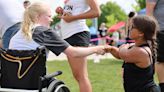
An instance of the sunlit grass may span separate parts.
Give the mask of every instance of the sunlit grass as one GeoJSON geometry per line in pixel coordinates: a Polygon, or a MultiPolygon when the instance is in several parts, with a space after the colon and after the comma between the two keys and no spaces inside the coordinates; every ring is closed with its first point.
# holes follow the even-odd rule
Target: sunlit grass
{"type": "MultiPolygon", "coordinates": [[[[121,68],[122,66],[122,62],[121,60],[113,59],[104,59],[103,61],[102,59],[100,63],[93,63],[93,61],[91,60],[88,61],[88,65],[89,77],[90,78],[93,89],[93,92],[124,92],[122,82],[122,72],[121,68]]],[[[71,92],[79,92],[78,87],[78,86],[72,75],[69,65],[67,61],[54,61],[56,62],[50,61],[52,62],[47,62],[48,70],[49,73],[52,72],[59,70],[63,71],[63,74],[57,77],[59,79],[64,81],[69,88],[70,88],[71,92]]]]}

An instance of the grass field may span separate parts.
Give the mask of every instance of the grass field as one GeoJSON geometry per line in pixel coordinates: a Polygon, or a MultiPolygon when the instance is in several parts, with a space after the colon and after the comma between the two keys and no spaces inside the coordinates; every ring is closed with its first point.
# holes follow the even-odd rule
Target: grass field
{"type": "MultiPolygon", "coordinates": [[[[113,59],[105,59],[100,61],[102,62],[98,63],[93,63],[93,61],[92,60],[88,61],[88,65],[89,77],[90,78],[93,89],[93,92],[124,92],[122,84],[122,75],[121,71],[122,61],[120,60],[115,59],[111,58],[113,59]]],[[[67,61],[58,61],[54,62],[52,61],[47,63],[48,68],[48,72],[50,73],[54,71],[60,70],[63,71],[63,74],[57,77],[59,79],[64,81],[69,88],[70,88],[71,92],[79,92],[77,84],[73,77],[69,66],[67,61]]],[[[155,81],[157,82],[157,77],[155,77],[155,81]]]]}
{"type": "MultiPolygon", "coordinates": [[[[103,61],[102,59],[100,63],[93,63],[93,61],[92,60],[88,61],[88,65],[89,77],[90,78],[93,89],[93,92],[123,92],[122,81],[121,67],[122,63],[120,60],[114,59],[104,59],[103,61]]],[[[77,84],[72,75],[70,68],[68,64],[69,63],[64,61],[60,61],[54,62],[52,61],[47,63],[48,68],[48,72],[50,73],[54,71],[60,70],[64,73],[56,78],[63,80],[69,88],[70,88],[71,92],[79,92],[77,84]]]]}

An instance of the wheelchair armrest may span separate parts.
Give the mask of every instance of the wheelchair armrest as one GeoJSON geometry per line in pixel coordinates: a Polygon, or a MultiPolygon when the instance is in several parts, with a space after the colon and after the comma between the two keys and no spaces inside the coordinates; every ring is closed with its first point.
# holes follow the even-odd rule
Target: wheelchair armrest
{"type": "Polygon", "coordinates": [[[41,54],[42,53],[45,51],[46,47],[44,46],[41,46],[37,47],[37,53],[41,54]]]}
{"type": "Polygon", "coordinates": [[[45,49],[47,48],[44,46],[40,46],[36,49],[41,51],[45,49]]]}
{"type": "Polygon", "coordinates": [[[44,81],[44,79],[50,79],[51,78],[62,74],[62,71],[56,71],[56,72],[43,76],[43,80],[41,81],[44,81]]]}

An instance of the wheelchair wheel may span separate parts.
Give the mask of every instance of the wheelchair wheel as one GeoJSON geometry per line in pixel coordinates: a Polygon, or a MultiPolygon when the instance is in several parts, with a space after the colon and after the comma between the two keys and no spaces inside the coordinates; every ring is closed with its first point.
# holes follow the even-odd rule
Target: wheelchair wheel
{"type": "Polygon", "coordinates": [[[65,85],[63,81],[59,80],[56,80],[52,81],[48,87],[48,88],[46,92],[70,92],[69,88],[65,85]]]}

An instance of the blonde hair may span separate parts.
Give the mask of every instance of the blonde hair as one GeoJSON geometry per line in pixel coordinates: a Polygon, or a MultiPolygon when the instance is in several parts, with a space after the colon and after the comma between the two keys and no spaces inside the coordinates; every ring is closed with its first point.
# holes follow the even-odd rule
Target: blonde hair
{"type": "Polygon", "coordinates": [[[31,30],[35,27],[34,26],[37,22],[38,18],[40,14],[46,13],[47,8],[46,7],[45,8],[46,4],[42,2],[36,2],[32,4],[25,10],[24,15],[24,16],[21,28],[24,35],[26,39],[31,40],[32,38],[32,34],[33,30],[31,30]]]}

